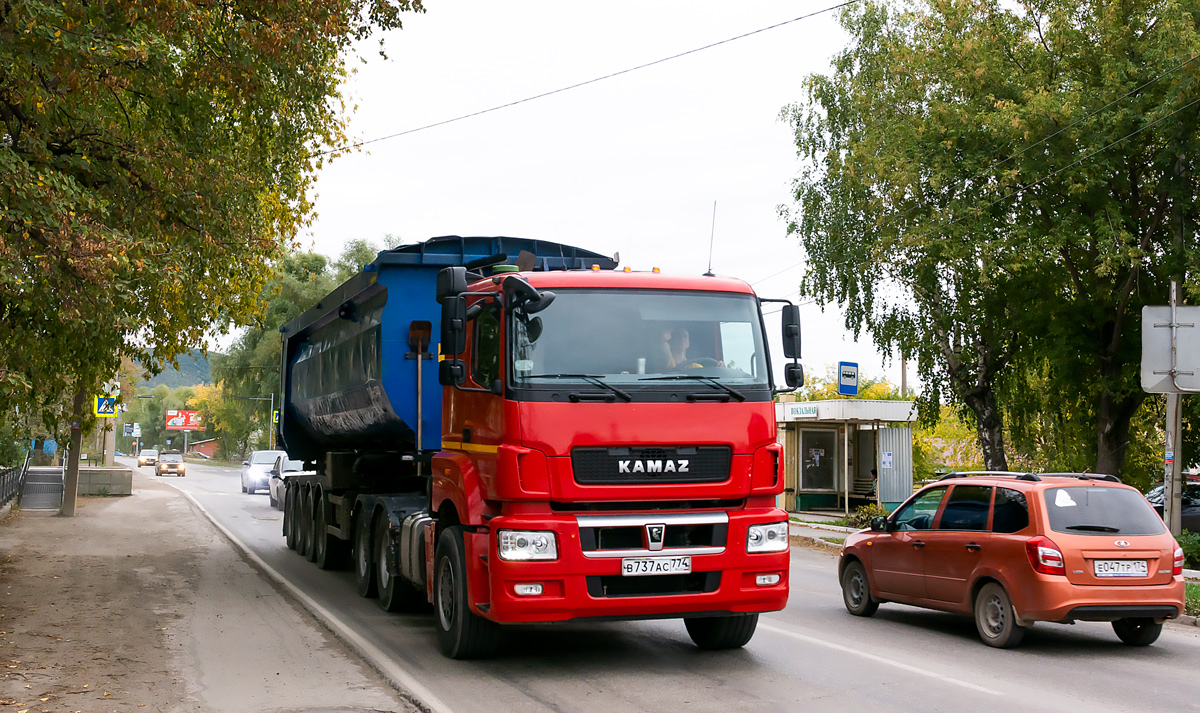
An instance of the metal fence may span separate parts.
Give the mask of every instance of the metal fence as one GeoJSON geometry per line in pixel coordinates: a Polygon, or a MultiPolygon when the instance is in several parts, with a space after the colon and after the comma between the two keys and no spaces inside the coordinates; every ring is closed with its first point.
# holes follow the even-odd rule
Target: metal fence
{"type": "Polygon", "coordinates": [[[24,483],[33,451],[28,451],[24,463],[20,466],[0,470],[0,507],[6,505],[15,497],[19,496],[24,483]]]}

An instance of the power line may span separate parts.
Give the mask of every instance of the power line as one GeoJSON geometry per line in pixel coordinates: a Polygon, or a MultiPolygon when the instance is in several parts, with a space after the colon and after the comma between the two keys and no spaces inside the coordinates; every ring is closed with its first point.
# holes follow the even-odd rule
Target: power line
{"type": "Polygon", "coordinates": [[[308,157],[313,158],[344,151],[442,126],[526,103],[558,94],[657,65],[778,28],[823,14],[857,3],[860,0],[849,0],[836,5],[723,40],[629,68],[539,94],[456,117],[388,135],[312,154],[308,157]]]}

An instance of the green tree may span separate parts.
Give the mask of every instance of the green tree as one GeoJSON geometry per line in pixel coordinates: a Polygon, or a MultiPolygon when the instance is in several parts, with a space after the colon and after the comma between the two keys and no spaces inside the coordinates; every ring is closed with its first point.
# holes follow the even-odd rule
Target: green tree
{"type": "Polygon", "coordinates": [[[198,343],[210,327],[243,322],[253,314],[272,259],[312,214],[307,191],[324,160],[320,148],[344,143],[344,119],[338,86],[345,76],[344,57],[350,45],[376,29],[399,28],[401,12],[421,9],[420,0],[325,0],[226,4],[180,2],[0,0],[0,382],[1,416],[11,416],[17,406],[40,409],[67,398],[77,435],[92,425],[88,405],[97,385],[115,373],[124,354],[157,370],[166,355],[180,354],[198,343]]]}
{"type": "Polygon", "coordinates": [[[1137,315],[1144,302],[1163,303],[1169,278],[1196,269],[1200,256],[1194,232],[1171,227],[1195,225],[1194,157],[1200,141],[1195,111],[1175,113],[1200,94],[1192,73],[1173,71],[1199,50],[1195,0],[1137,1],[1116,5],[1045,0],[1013,6],[987,0],[918,0],[888,4],[869,2],[848,7],[841,19],[853,42],[834,59],[832,74],[807,78],[807,102],[786,108],[804,166],[795,184],[796,206],[785,211],[811,262],[801,286],[805,294],[846,306],[847,327],[866,330],[883,349],[917,357],[926,415],[936,416],[941,399],[971,410],[984,463],[990,470],[1007,468],[1003,394],[1042,396],[1042,403],[1022,405],[1022,414],[1060,408],[1070,394],[1087,401],[1073,416],[1086,420],[1094,469],[1121,473],[1131,421],[1145,398],[1137,383],[1140,337],[1137,315]],[[1041,391],[1029,390],[1028,377],[1046,374],[1050,380],[1041,391]]]}
{"type": "Polygon", "coordinates": [[[333,280],[336,284],[340,284],[362,271],[364,266],[374,261],[377,255],[382,249],[370,241],[362,239],[355,239],[347,243],[340,256],[333,264],[333,280]]]}

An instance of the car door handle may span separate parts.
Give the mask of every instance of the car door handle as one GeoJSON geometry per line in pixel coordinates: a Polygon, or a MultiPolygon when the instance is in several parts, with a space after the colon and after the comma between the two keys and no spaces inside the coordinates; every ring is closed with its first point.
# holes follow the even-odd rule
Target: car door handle
{"type": "Polygon", "coordinates": [[[977,552],[982,549],[981,545],[974,543],[970,543],[965,545],[965,549],[971,552],[977,552]]]}
{"type": "Polygon", "coordinates": [[[923,548],[926,544],[922,541],[918,540],[912,542],[912,546],[915,548],[923,548]]]}

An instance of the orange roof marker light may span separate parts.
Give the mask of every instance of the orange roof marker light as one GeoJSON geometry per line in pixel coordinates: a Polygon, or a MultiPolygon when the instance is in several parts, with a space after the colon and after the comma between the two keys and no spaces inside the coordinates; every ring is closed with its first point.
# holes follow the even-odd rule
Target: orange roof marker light
{"type": "Polygon", "coordinates": [[[631,272],[631,268],[628,266],[626,266],[623,268],[624,272],[631,272]]]}
{"type": "Polygon", "coordinates": [[[591,267],[592,271],[598,271],[601,269],[600,268],[599,264],[593,263],[591,267]]]}
{"type": "Polygon", "coordinates": [[[661,272],[660,268],[656,267],[653,267],[652,270],[653,273],[659,273],[661,272]]]}

